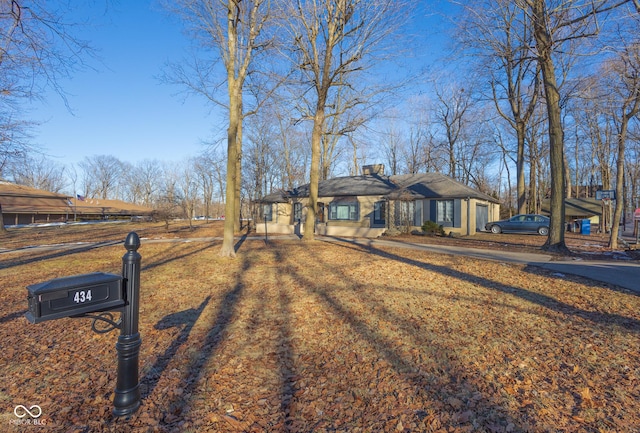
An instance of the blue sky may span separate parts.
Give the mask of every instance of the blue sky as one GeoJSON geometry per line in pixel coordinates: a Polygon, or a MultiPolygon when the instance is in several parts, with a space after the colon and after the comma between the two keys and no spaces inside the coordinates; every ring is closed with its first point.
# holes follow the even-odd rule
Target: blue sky
{"type": "Polygon", "coordinates": [[[97,51],[101,61],[90,62],[97,69],[74,73],[73,80],[61,82],[73,112],[69,112],[60,96],[53,92],[47,94],[45,102],[32,105],[28,117],[40,123],[35,132],[34,141],[53,159],[66,164],[81,161],[85,156],[100,155],[112,155],[123,161],[134,162],[147,158],[165,161],[177,161],[198,154],[203,148],[203,141],[210,141],[221,120],[211,113],[203,99],[179,95],[180,87],[161,83],[158,78],[166,62],[180,59],[188,45],[178,23],[159,10],[152,0],[127,0],[120,2],[109,2],[107,11],[103,2],[92,2],[100,7],[90,11],[76,10],[78,22],[85,19],[81,14],[91,14],[94,25],[81,34],[81,38],[89,41],[97,51]]]}
{"type": "MultiPolygon", "coordinates": [[[[42,148],[48,156],[64,164],[75,164],[90,155],[111,155],[123,161],[133,163],[145,159],[175,162],[195,156],[205,148],[204,143],[224,137],[225,119],[219,112],[212,111],[203,98],[194,96],[184,97],[180,87],[161,83],[158,78],[167,62],[181,60],[189,44],[182,32],[180,23],[159,8],[156,0],[93,1],[83,8],[76,8],[71,20],[81,22],[89,18],[93,24],[78,36],[88,41],[98,52],[101,62],[91,62],[96,69],[77,72],[72,80],[60,82],[61,86],[68,94],[68,102],[74,112],[69,112],[60,96],[51,91],[43,103],[32,104],[29,118],[40,123],[34,134],[34,142],[42,148]]],[[[419,49],[420,64],[440,50],[442,22],[436,15],[416,22],[424,46],[419,49]]],[[[445,0],[421,3],[430,7],[446,4],[445,0]]]]}

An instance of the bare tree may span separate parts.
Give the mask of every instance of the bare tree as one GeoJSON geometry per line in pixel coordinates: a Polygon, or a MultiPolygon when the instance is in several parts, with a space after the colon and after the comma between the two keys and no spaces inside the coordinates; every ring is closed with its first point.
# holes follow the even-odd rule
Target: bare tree
{"type": "Polygon", "coordinates": [[[169,222],[180,215],[182,197],[180,194],[179,182],[180,174],[176,167],[172,165],[165,164],[163,168],[162,183],[158,198],[155,205],[155,213],[157,218],[165,222],[165,230],[169,231],[169,222]]]}
{"type": "Polygon", "coordinates": [[[434,112],[434,118],[438,123],[441,130],[442,139],[442,145],[445,150],[447,155],[448,171],[449,176],[455,179],[461,179],[461,176],[457,169],[458,165],[456,149],[463,137],[467,123],[468,113],[472,105],[471,92],[463,87],[455,84],[449,85],[436,85],[435,90],[437,102],[433,108],[434,112]]]}
{"type": "Polygon", "coordinates": [[[579,97],[572,108],[572,114],[577,125],[579,137],[586,147],[584,166],[592,187],[598,185],[607,190],[611,188],[613,173],[612,168],[615,164],[615,143],[613,131],[615,127],[611,110],[610,98],[606,95],[607,90],[603,87],[604,82],[596,76],[590,76],[583,82],[579,97]]]}
{"type": "MultiPolygon", "coordinates": [[[[32,137],[30,131],[34,124],[32,122],[16,119],[17,113],[14,109],[6,108],[0,111],[0,178],[6,175],[15,164],[19,164],[21,160],[36,152],[38,149],[29,141],[32,137]]],[[[0,105],[4,105],[2,101],[0,105]]]]}
{"type": "Polygon", "coordinates": [[[211,215],[211,210],[216,184],[214,169],[214,164],[210,161],[208,159],[206,154],[202,154],[195,158],[193,165],[193,168],[197,183],[203,199],[205,220],[208,222],[209,218],[211,215]]]}
{"type": "Polygon", "coordinates": [[[178,169],[177,185],[180,202],[184,216],[189,222],[189,226],[192,231],[193,228],[193,219],[195,216],[195,209],[198,196],[198,187],[196,174],[194,168],[194,160],[187,160],[180,165],[178,169]]]}
{"type": "Polygon", "coordinates": [[[525,154],[525,133],[537,102],[540,72],[538,65],[529,50],[533,36],[530,21],[526,19],[524,12],[514,2],[506,0],[488,0],[483,2],[464,5],[466,18],[460,21],[459,31],[463,45],[472,49],[474,54],[480,54],[482,60],[482,71],[488,71],[492,98],[499,115],[506,120],[515,133],[517,146],[515,161],[516,165],[517,193],[517,213],[526,213],[525,154]]]}
{"type": "Polygon", "coordinates": [[[423,113],[417,106],[412,112],[408,127],[408,136],[406,139],[406,145],[403,153],[404,165],[407,173],[412,174],[419,173],[425,171],[436,171],[433,163],[435,148],[435,141],[432,133],[427,127],[428,123],[427,113],[423,113]]]}
{"type": "Polygon", "coordinates": [[[379,146],[384,152],[386,159],[388,174],[393,175],[401,174],[402,170],[401,166],[402,156],[405,152],[405,143],[403,135],[394,119],[390,119],[387,124],[387,127],[379,134],[381,142],[379,146]]]}
{"type": "Polygon", "coordinates": [[[132,189],[136,191],[136,198],[135,202],[149,207],[153,206],[161,188],[163,171],[160,162],[156,160],[144,159],[136,164],[129,176],[129,180],[132,189]]]}
{"type": "Polygon", "coordinates": [[[253,117],[254,122],[251,123],[247,129],[245,144],[246,149],[245,154],[249,163],[245,168],[245,173],[243,174],[244,188],[247,192],[250,202],[254,203],[258,200],[266,195],[273,187],[274,179],[279,177],[277,172],[278,168],[276,163],[277,155],[280,149],[276,149],[277,137],[277,133],[274,129],[275,125],[272,121],[271,110],[265,110],[253,117]]]}
{"type": "Polygon", "coordinates": [[[285,118],[285,114],[278,109],[272,112],[277,120],[277,135],[282,148],[282,152],[279,161],[281,177],[280,188],[291,190],[295,185],[303,184],[306,176],[309,157],[308,147],[304,144],[306,140],[303,132],[296,128],[289,122],[285,118]]]}
{"type": "Polygon", "coordinates": [[[66,185],[64,174],[65,170],[64,166],[49,159],[42,155],[33,157],[26,157],[16,164],[14,164],[11,171],[13,179],[16,183],[47,191],[58,193],[62,191],[66,185]]]}
{"type": "Polygon", "coordinates": [[[203,95],[215,104],[223,107],[227,110],[229,123],[227,131],[226,210],[223,241],[220,254],[225,257],[235,257],[234,234],[237,223],[234,216],[239,213],[240,204],[237,200],[241,181],[240,164],[242,144],[243,94],[255,53],[265,46],[266,42],[261,40],[262,29],[269,18],[270,2],[265,0],[230,0],[222,1],[200,0],[180,0],[166,6],[183,18],[202,48],[218,50],[212,59],[195,62],[191,71],[186,71],[184,67],[176,67],[173,72],[176,79],[193,91],[203,95]],[[227,100],[223,102],[218,96],[218,90],[221,84],[216,77],[215,65],[221,60],[224,68],[227,100]]]}
{"type": "MultiPolygon", "coordinates": [[[[29,141],[30,130],[34,124],[20,119],[20,106],[23,101],[42,96],[45,89],[54,88],[64,99],[64,93],[59,83],[62,79],[70,77],[73,71],[85,66],[84,59],[92,53],[86,42],[75,37],[71,31],[75,25],[64,18],[72,6],[69,2],[66,9],[62,4],[53,5],[42,0],[31,1],[19,0],[0,1],[0,177],[9,162],[19,160],[38,149],[29,141]]],[[[3,214],[0,210],[0,221],[3,214]]]]}
{"type": "Polygon", "coordinates": [[[83,171],[84,189],[84,195],[88,197],[105,199],[116,198],[118,195],[117,186],[120,180],[122,173],[122,162],[114,156],[108,155],[96,155],[89,157],[85,157],[79,164],[83,171]]]}
{"type": "MultiPolygon", "coordinates": [[[[317,210],[318,188],[322,139],[327,133],[327,118],[332,112],[331,101],[335,101],[341,88],[348,87],[355,89],[350,95],[369,94],[355,78],[362,76],[362,72],[371,68],[374,53],[385,53],[383,43],[388,41],[387,37],[397,28],[409,6],[404,1],[390,0],[297,0],[288,5],[283,15],[287,18],[287,25],[291,45],[290,56],[298,74],[296,78],[305,87],[302,97],[311,101],[305,105],[311,108],[310,113],[303,113],[304,118],[313,122],[311,137],[311,157],[309,199],[303,237],[305,241],[313,241],[317,210]]],[[[364,101],[353,99],[341,107],[351,107],[364,101]]]]}
{"type": "Polygon", "coordinates": [[[559,51],[578,40],[596,36],[602,27],[600,20],[601,15],[629,2],[628,0],[573,0],[569,1],[549,0],[518,0],[516,4],[523,9],[531,23],[535,40],[533,51],[541,71],[545,95],[550,151],[550,169],[551,181],[550,196],[551,218],[549,236],[545,245],[546,250],[568,252],[564,237],[565,227],[565,191],[564,142],[561,109],[561,97],[558,86],[556,61],[554,57],[559,51]]]}
{"type": "Polygon", "coordinates": [[[612,99],[612,112],[615,123],[617,147],[616,180],[616,202],[609,242],[609,248],[617,248],[620,223],[622,219],[624,196],[623,186],[624,182],[626,144],[630,121],[640,113],[640,41],[635,40],[630,43],[624,44],[616,57],[605,64],[601,76],[608,85],[609,93],[612,99]]]}

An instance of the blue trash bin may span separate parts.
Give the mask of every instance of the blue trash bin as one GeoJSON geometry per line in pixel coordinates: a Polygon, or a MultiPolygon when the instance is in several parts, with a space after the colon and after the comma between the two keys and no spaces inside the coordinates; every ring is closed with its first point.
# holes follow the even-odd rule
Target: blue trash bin
{"type": "Polygon", "coordinates": [[[591,227],[591,221],[588,219],[582,219],[581,222],[581,230],[580,230],[583,235],[590,235],[591,227]]]}

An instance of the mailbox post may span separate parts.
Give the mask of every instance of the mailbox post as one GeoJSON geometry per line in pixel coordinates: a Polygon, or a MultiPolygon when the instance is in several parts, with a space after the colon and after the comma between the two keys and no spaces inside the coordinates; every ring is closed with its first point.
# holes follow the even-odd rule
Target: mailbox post
{"type": "Polygon", "coordinates": [[[117,416],[126,416],[132,414],[139,408],[141,399],[140,395],[138,375],[139,357],[141,338],[138,331],[139,315],[139,296],[141,256],[137,251],[140,246],[140,239],[136,233],[130,232],[125,241],[126,252],[122,259],[123,265],[123,289],[126,302],[121,319],[121,333],[116,344],[118,358],[117,381],[115,392],[113,413],[117,416]]]}
{"type": "Polygon", "coordinates": [[[140,246],[140,239],[134,231],[127,235],[124,245],[127,251],[122,258],[122,276],[113,274],[99,273],[86,274],[60,278],[28,286],[28,309],[25,317],[31,322],[35,323],[67,317],[88,317],[94,319],[92,330],[101,333],[108,332],[116,328],[120,328],[120,335],[116,344],[117,358],[117,381],[115,390],[113,414],[117,416],[128,416],[136,412],[142,402],[139,387],[139,357],[141,338],[138,330],[139,312],[141,255],[137,251],[140,246]],[[98,330],[95,325],[98,320],[109,323],[108,329],[98,330]],[[111,311],[121,311],[121,317],[117,323],[112,320],[111,311]],[[90,313],[101,313],[94,316],[90,313]]]}

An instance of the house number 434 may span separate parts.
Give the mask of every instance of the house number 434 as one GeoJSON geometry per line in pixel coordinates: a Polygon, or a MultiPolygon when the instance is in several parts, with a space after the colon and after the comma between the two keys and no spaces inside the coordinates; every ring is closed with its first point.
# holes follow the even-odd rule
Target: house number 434
{"type": "Polygon", "coordinates": [[[85,291],[81,291],[75,292],[73,299],[75,303],[82,303],[93,300],[92,299],[92,295],[91,290],[87,290],[85,291]]]}

